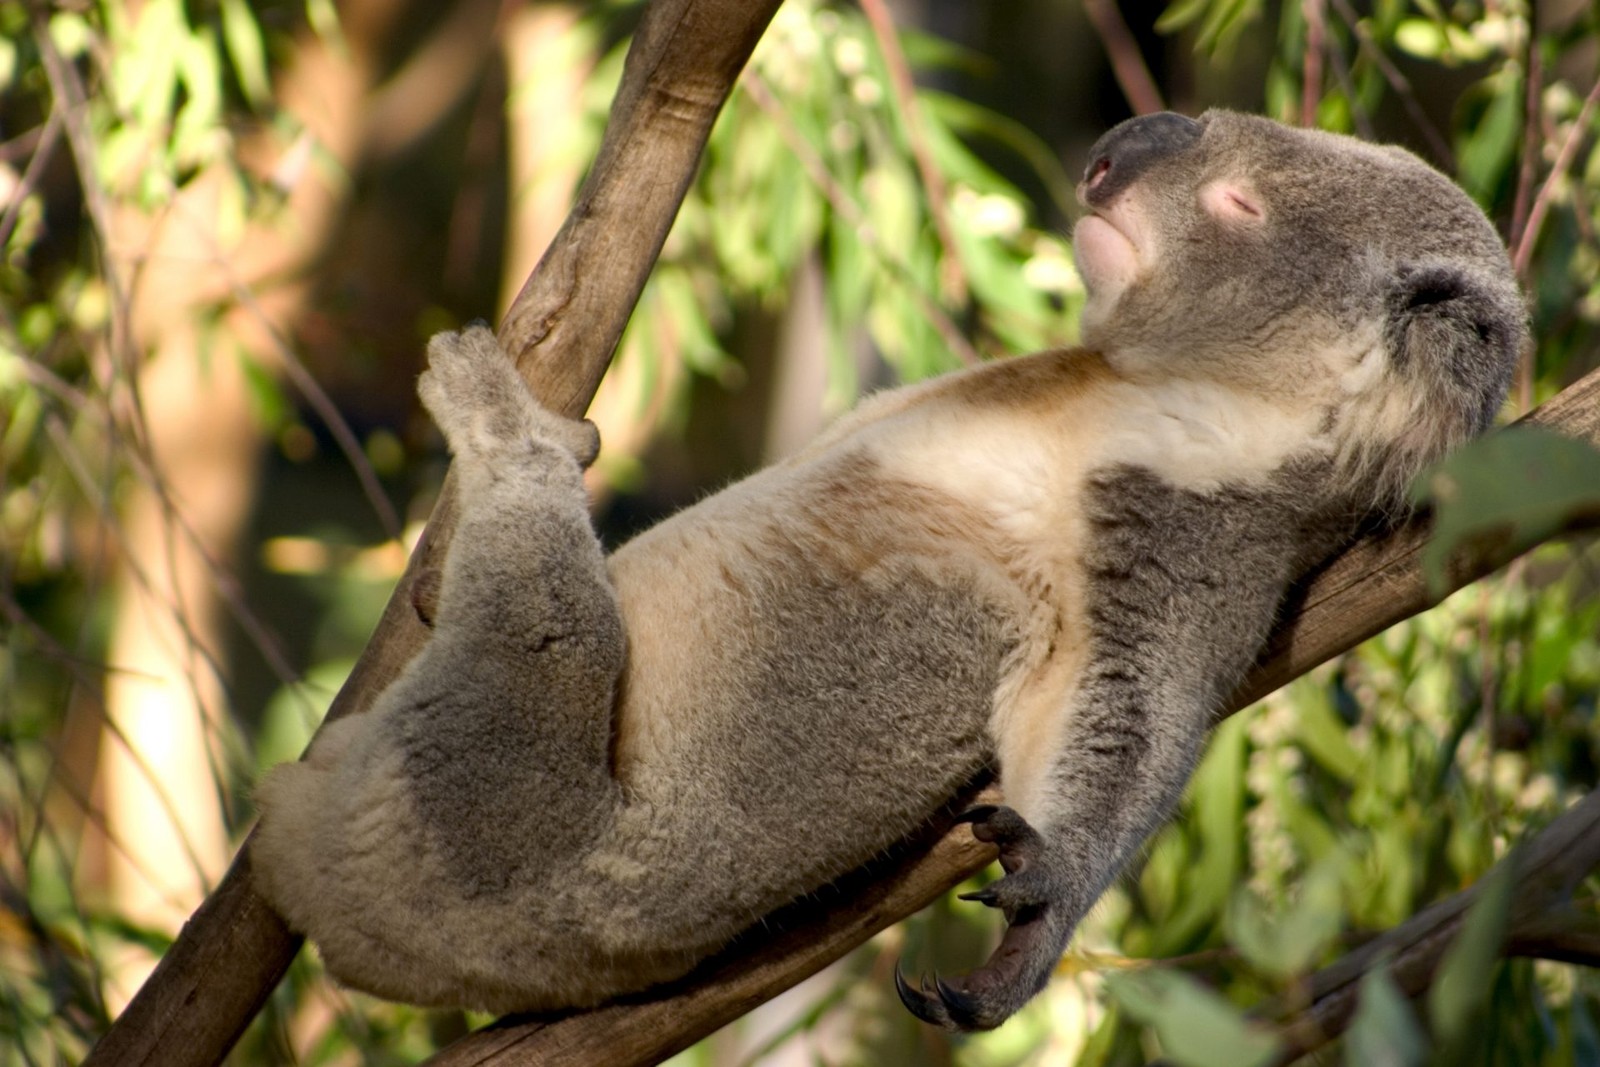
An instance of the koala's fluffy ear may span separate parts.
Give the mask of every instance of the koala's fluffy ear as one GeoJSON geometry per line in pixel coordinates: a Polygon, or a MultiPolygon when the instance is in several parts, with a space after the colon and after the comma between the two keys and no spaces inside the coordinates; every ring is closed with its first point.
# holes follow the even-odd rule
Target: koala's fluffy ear
{"type": "Polygon", "coordinates": [[[1395,274],[1389,297],[1387,329],[1391,362],[1395,370],[1434,396],[1437,411],[1449,413],[1457,423],[1449,437],[1459,440],[1488,428],[1503,401],[1511,369],[1516,362],[1525,332],[1525,314],[1520,298],[1503,279],[1457,264],[1423,262],[1404,265],[1395,274]]]}

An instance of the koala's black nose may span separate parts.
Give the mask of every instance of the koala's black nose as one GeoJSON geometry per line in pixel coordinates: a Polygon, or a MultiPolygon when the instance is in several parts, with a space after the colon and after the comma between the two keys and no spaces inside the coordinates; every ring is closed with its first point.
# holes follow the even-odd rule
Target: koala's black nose
{"type": "Polygon", "coordinates": [[[1114,198],[1154,162],[1187,149],[1198,141],[1203,127],[1195,120],[1172,112],[1161,112],[1126,120],[1105,133],[1091,148],[1081,188],[1082,197],[1091,205],[1103,204],[1114,198]]]}

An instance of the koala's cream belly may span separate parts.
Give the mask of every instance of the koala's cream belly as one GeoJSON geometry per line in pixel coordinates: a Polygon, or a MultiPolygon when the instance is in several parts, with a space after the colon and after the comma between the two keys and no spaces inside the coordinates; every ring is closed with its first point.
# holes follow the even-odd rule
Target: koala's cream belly
{"type": "Polygon", "coordinates": [[[988,729],[995,695],[1017,644],[1024,604],[994,562],[956,540],[962,508],[924,488],[879,479],[860,456],[846,455],[760,476],[679,516],[620,550],[609,562],[630,640],[615,730],[615,771],[637,819],[649,817],[662,823],[646,838],[675,841],[690,852],[663,874],[656,855],[647,859],[656,893],[695,903],[681,913],[682,937],[697,939],[726,922],[728,935],[795,896],[796,887],[818,888],[914,830],[993,756],[988,729]],[[715,834],[671,824],[682,812],[717,826],[715,834]],[[705,869],[739,871],[710,889],[701,875],[705,869]],[[794,834],[795,812],[804,812],[804,833],[794,834]],[[714,660],[688,652],[718,648],[714,660]],[[661,878],[682,877],[662,894],[661,878]]]}

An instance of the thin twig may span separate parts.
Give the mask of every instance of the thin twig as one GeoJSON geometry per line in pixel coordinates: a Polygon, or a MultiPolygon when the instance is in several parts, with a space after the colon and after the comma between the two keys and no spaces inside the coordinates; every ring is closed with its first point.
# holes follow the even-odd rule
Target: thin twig
{"type": "Polygon", "coordinates": [[[1447,171],[1454,170],[1454,155],[1448,143],[1429,118],[1417,99],[1414,91],[1409,82],[1382,50],[1348,0],[1331,0],[1341,18],[1356,37],[1361,51],[1381,72],[1399,98],[1404,109],[1427,141],[1436,161],[1447,171]]]}
{"type": "Polygon", "coordinates": [[[1518,278],[1525,278],[1532,253],[1556,187],[1572,164],[1578,145],[1587,129],[1596,104],[1600,101],[1600,79],[1597,79],[1584,102],[1529,210],[1526,226],[1512,252],[1512,263],[1518,278]]]}
{"type": "MultiPolygon", "coordinates": [[[[7,589],[0,589],[0,613],[10,624],[26,631],[42,649],[41,654],[67,668],[75,683],[91,690],[111,733],[150,782],[169,819],[176,825],[178,814],[172,800],[161,787],[154,772],[117,726],[105,716],[103,692],[81,660],[67,651],[24,610],[7,589]]],[[[65,776],[52,775],[46,778],[47,784],[53,780],[109,844],[160,897],[163,903],[175,910],[181,910],[189,904],[173,896],[162,886],[162,880],[150,871],[142,859],[133,854],[111,830],[99,805],[66,780],[65,776]]],[[[115,673],[115,669],[102,664],[93,664],[98,673],[115,673]]],[[[191,862],[199,864],[186,839],[184,846],[191,862]]],[[[43,805],[37,802],[30,810],[43,811],[43,805]]]]}
{"type": "MultiPolygon", "coordinates": [[[[1560,951],[1579,959],[1600,952],[1600,930],[1592,917],[1573,911],[1569,900],[1577,883],[1600,862],[1600,792],[1595,790],[1568,809],[1544,828],[1523,841],[1496,865],[1516,881],[1502,946],[1502,953],[1553,957],[1560,951]],[[1557,932],[1565,914],[1571,916],[1570,934],[1557,932]]],[[[1303,986],[1311,992],[1310,1005],[1292,1010],[1279,1033],[1282,1043],[1270,1063],[1284,1066],[1326,1044],[1343,1032],[1354,1017],[1363,976],[1380,966],[1387,969],[1403,993],[1415,997],[1428,988],[1446,951],[1456,940],[1473,904],[1491,878],[1487,872],[1469,889],[1438,902],[1316,973],[1303,986]]],[[[1269,1016],[1285,1006],[1266,1006],[1260,1014],[1269,1016]]]]}
{"type": "MultiPolygon", "coordinates": [[[[164,597],[149,574],[138,562],[115,515],[109,492],[103,495],[94,493],[94,484],[73,448],[59,419],[51,418],[46,421],[46,430],[68,470],[79,485],[80,491],[100,508],[103,526],[114,533],[126,568],[134,583],[173,619],[183,640],[185,654],[200,659],[220,688],[226,692],[225,671],[213,652],[201,642],[193,627],[193,621],[179,602],[164,597]]],[[[183,827],[182,814],[166,793],[164,783],[113,716],[106,711],[104,699],[99,701],[102,725],[110,731],[131,758],[148,786],[157,794],[163,809],[174,828],[183,827]]],[[[221,740],[216,721],[204,713],[205,705],[194,664],[190,661],[184,673],[184,680],[201,720],[202,730],[209,740],[221,740]]],[[[200,883],[209,890],[210,884],[199,855],[185,833],[178,836],[200,883]]],[[[208,757],[213,745],[207,744],[208,757]]]]}
{"type": "Polygon", "coordinates": [[[861,0],[861,7],[871,26],[890,76],[891,87],[906,126],[911,152],[920,176],[928,211],[943,251],[940,261],[940,292],[944,300],[960,308],[967,301],[967,284],[960,252],[947,212],[948,196],[943,176],[933,162],[909,64],[900,46],[893,20],[885,0],[861,0]]]}
{"type": "Polygon", "coordinates": [[[807,173],[835,211],[852,227],[865,245],[874,250],[889,269],[889,274],[903,285],[949,348],[964,365],[975,365],[983,360],[945,310],[918,283],[908,265],[879,241],[863,210],[832,176],[822,158],[797,130],[763,78],[751,67],[741,75],[741,83],[757,106],[768,115],[807,173]]]}
{"type": "MultiPolygon", "coordinates": [[[[290,687],[301,680],[275,636],[249,606],[237,577],[208,550],[184,514],[174,504],[167,516],[206,566],[215,593],[280,683],[290,687]]],[[[64,460],[68,460],[85,498],[100,501],[101,528],[108,530],[141,589],[149,595],[156,595],[147,575],[139,568],[109,501],[110,489],[91,492],[91,481],[80,460],[75,468],[70,462],[74,455],[62,450],[71,446],[65,433],[53,440],[64,460]]],[[[25,357],[18,362],[23,374],[34,387],[41,388],[85,412],[97,402],[35,361],[25,357]]],[[[159,475],[148,466],[147,457],[131,447],[116,449],[127,458],[133,473],[148,485],[160,485],[159,475]]],[[[118,426],[103,407],[109,431],[115,434],[118,426]]],[[[169,602],[163,606],[176,617],[179,609],[169,602]]],[[[213,665],[217,675],[223,674],[220,665],[213,665]]]]}
{"type": "MultiPolygon", "coordinates": [[[[101,254],[101,275],[107,285],[112,308],[109,350],[112,363],[111,378],[105,383],[108,405],[115,394],[114,385],[119,379],[129,392],[128,453],[145,461],[151,472],[158,471],[139,388],[138,353],[133,341],[131,284],[122,277],[112,246],[113,223],[109,197],[97,179],[97,149],[86,121],[89,95],[75,67],[64,59],[52,40],[42,9],[31,11],[34,41],[44,65],[54,99],[53,110],[61,114],[72,153],[83,198],[101,254]]],[[[193,664],[197,658],[207,663],[220,685],[223,676],[210,651],[204,648],[181,605],[168,605],[183,640],[188,666],[184,673],[204,735],[215,739],[215,724],[207,713],[193,664]]],[[[146,479],[162,509],[167,535],[160,546],[173,573],[179,573],[175,562],[176,542],[171,534],[175,512],[172,495],[159,475],[146,479]]],[[[213,745],[208,743],[205,748],[215,787],[221,790],[221,777],[213,745]]],[[[179,834],[203,885],[210,887],[188,840],[179,834]]]]}
{"type": "Polygon", "coordinates": [[[1536,178],[1541,136],[1541,107],[1543,67],[1535,35],[1530,32],[1526,60],[1523,138],[1517,183],[1507,241],[1509,248],[1520,245],[1527,227],[1536,178]]]}
{"type": "Polygon", "coordinates": [[[1329,34],[1327,38],[1327,55],[1340,87],[1349,103],[1351,118],[1357,133],[1363,140],[1376,141],[1376,131],[1372,125],[1370,117],[1360,101],[1349,61],[1345,55],[1343,47],[1335,35],[1329,34]]]}
{"type": "Polygon", "coordinates": [[[1100,39],[1116,80],[1132,110],[1139,115],[1154,113],[1165,109],[1161,94],[1117,5],[1106,0],[1084,0],[1084,12],[1100,39]]]}
{"type": "Polygon", "coordinates": [[[1306,24],[1305,53],[1303,59],[1302,90],[1299,126],[1310,128],[1315,126],[1322,93],[1322,68],[1324,44],[1326,34],[1324,0],[1302,0],[1302,11],[1306,24]]]}
{"type": "Polygon", "coordinates": [[[238,302],[256,321],[270,342],[287,376],[328,429],[355,475],[387,538],[398,541],[403,532],[399,517],[349,422],[282,334],[277,324],[260,305],[253,290],[228,269],[226,258],[218,252],[216,263],[223,270],[238,302]]]}
{"type": "MultiPolygon", "coordinates": [[[[1508,245],[1514,248],[1522,246],[1530,219],[1534,186],[1536,182],[1541,141],[1542,93],[1543,67],[1537,36],[1532,30],[1530,18],[1525,66],[1524,130],[1508,245]]],[[[1529,345],[1519,356],[1516,380],[1516,402],[1519,415],[1527,412],[1532,406],[1535,350],[1529,345]]],[[[1526,288],[1528,279],[1520,278],[1526,288]]]]}
{"type": "Polygon", "coordinates": [[[0,247],[4,246],[10,237],[25,201],[35,187],[60,138],[63,125],[59,108],[53,105],[47,120],[37,132],[36,147],[25,170],[12,190],[4,212],[0,217],[0,247]]]}

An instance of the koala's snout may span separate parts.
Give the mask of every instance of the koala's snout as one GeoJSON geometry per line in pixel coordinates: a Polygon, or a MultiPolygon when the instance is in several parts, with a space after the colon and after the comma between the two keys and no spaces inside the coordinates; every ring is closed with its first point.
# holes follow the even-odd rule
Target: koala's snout
{"type": "Polygon", "coordinates": [[[1108,131],[1090,148],[1089,161],[1078,193],[1087,206],[1100,207],[1110,202],[1154,162],[1188,149],[1198,141],[1203,128],[1198,121],[1176,113],[1162,112],[1127,120],[1108,131]]]}

